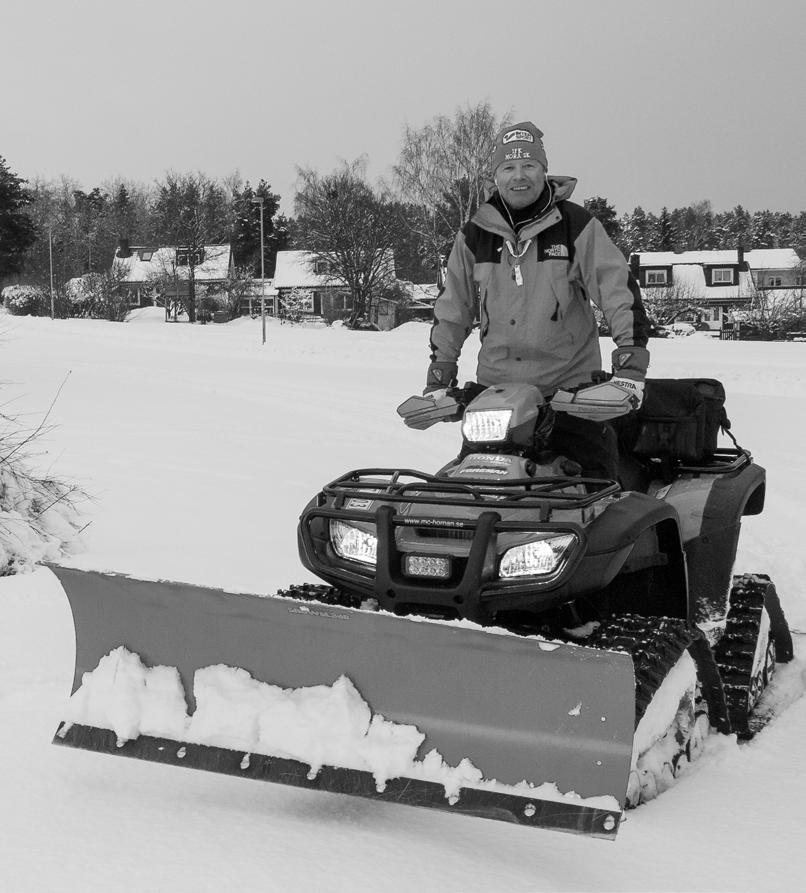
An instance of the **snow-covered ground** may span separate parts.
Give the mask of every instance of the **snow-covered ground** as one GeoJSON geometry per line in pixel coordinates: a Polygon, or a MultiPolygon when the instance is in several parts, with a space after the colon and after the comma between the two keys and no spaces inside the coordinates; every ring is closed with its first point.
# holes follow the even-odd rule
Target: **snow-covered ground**
{"type": "MultiPolygon", "coordinates": [[[[0,891],[272,891],[725,890],[796,889],[805,875],[806,777],[799,765],[806,733],[806,638],[795,635],[797,659],[780,673],[775,686],[781,713],[751,744],[739,746],[732,738],[711,738],[705,756],[662,798],[629,814],[615,844],[324,794],[52,747],[50,741],[66,706],[73,670],[72,622],[66,599],[51,572],[43,570],[0,580],[0,864],[0,891]]],[[[388,334],[269,325],[267,345],[261,345],[259,320],[207,326],[167,325],[149,310],[127,325],[0,316],[0,374],[3,413],[37,420],[64,383],[50,419],[56,426],[38,441],[34,463],[80,483],[93,497],[78,565],[265,593],[308,578],[295,554],[298,512],[320,485],[352,467],[398,465],[433,470],[456,451],[459,431],[446,424],[419,433],[403,427],[393,409],[406,396],[419,391],[427,357],[427,325],[411,324],[388,334]]],[[[697,335],[651,342],[653,377],[713,376],[725,382],[734,433],[769,473],[766,512],[744,523],[736,570],[769,573],[776,582],[791,626],[806,631],[804,508],[806,504],[806,345],[721,342],[697,335]]],[[[473,378],[474,350],[468,344],[461,379],[473,378]]]]}

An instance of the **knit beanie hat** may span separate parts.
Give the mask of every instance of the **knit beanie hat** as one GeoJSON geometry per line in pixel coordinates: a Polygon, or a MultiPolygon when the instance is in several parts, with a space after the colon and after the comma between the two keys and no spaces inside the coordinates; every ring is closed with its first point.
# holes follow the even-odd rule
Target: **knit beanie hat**
{"type": "Polygon", "coordinates": [[[541,164],[546,171],[548,167],[547,159],[542,140],[543,133],[531,122],[529,121],[503,127],[495,137],[491,159],[491,165],[493,174],[500,165],[507,161],[520,160],[533,160],[541,164]]]}

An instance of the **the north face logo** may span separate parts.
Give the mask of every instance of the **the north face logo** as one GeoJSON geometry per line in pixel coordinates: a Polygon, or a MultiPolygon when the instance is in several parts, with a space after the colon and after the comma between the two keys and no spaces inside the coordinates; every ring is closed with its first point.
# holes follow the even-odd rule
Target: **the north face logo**
{"type": "Polygon", "coordinates": [[[544,255],[551,257],[566,258],[570,256],[566,245],[559,243],[553,245],[547,246],[544,251],[544,255]]]}
{"type": "Polygon", "coordinates": [[[533,143],[534,141],[532,134],[524,130],[515,129],[507,132],[503,137],[502,144],[505,145],[511,142],[516,141],[528,142],[533,143]]]}

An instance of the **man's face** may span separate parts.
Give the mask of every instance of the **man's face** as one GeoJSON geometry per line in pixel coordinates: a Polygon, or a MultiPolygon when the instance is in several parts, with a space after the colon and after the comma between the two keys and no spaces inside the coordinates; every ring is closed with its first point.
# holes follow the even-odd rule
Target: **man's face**
{"type": "Polygon", "coordinates": [[[495,181],[501,195],[509,206],[515,209],[523,208],[535,201],[540,195],[544,187],[546,179],[546,172],[540,163],[533,160],[520,160],[506,161],[498,167],[495,173],[495,181]]]}

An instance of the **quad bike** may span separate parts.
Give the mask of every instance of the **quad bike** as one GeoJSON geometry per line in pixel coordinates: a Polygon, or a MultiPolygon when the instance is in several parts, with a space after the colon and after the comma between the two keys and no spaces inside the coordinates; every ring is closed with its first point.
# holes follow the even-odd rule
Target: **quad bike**
{"type": "Polygon", "coordinates": [[[458,457],[433,475],[409,469],[370,468],[350,471],[322,488],[301,514],[298,531],[300,559],[324,584],[303,584],[267,597],[55,567],[70,600],[76,627],[75,701],[105,656],[123,646],[149,666],[175,666],[191,719],[197,706],[198,672],[221,664],[243,669],[255,680],[299,693],[347,676],[373,713],[396,730],[416,728],[421,743],[411,767],[381,779],[357,759],[317,762],[286,750],[152,729],[122,736],[111,713],[72,711],[56,733],[56,743],[306,787],[610,838],[615,837],[625,809],[658,795],[699,755],[710,729],[749,738],[766,719],[758,703],[777,664],[792,659],[792,641],[772,582],[760,573],[731,578],[741,518],[763,511],[766,473],[741,446],[717,447],[717,431],[729,429],[721,385],[713,380],[649,381],[642,411],[633,413],[621,390],[604,381],[545,400],[534,386],[521,384],[455,389],[440,399],[412,397],[397,410],[411,428],[461,419],[464,445],[458,457]],[[574,466],[546,448],[558,412],[615,421],[622,446],[620,482],[581,477],[574,466]],[[436,750],[442,767],[473,766],[450,791],[439,771],[428,773],[436,750]]]}

